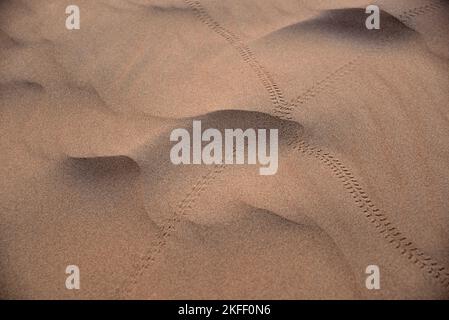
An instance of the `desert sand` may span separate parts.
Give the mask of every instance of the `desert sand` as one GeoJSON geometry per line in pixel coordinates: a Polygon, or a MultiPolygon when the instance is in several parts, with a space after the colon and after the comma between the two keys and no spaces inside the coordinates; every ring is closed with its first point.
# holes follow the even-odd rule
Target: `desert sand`
{"type": "Polygon", "coordinates": [[[94,0],[2,0],[0,6],[0,298],[11,299],[448,299],[449,293],[449,2],[440,0],[333,0],[226,0],[94,0]],[[279,132],[279,170],[274,176],[261,176],[253,165],[175,165],[170,162],[170,132],[175,128],[190,128],[194,118],[211,128],[277,128],[279,132]],[[381,30],[367,30],[365,8],[372,3],[381,8],[381,30]],[[65,8],[74,3],[81,9],[81,30],[67,30],[65,8]],[[365,285],[367,265],[379,265],[381,290],[368,290],[365,285]],[[80,266],[80,290],[66,290],[66,265],[80,266]]]}

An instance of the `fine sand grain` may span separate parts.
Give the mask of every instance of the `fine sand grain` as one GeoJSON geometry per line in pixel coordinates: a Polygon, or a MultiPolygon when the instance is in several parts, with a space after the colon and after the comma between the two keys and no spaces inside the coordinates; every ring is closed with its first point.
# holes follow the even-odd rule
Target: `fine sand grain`
{"type": "Polygon", "coordinates": [[[318,0],[45,0],[0,0],[0,297],[4,299],[183,299],[449,299],[449,1],[439,0],[318,0]],[[277,174],[263,177],[252,165],[173,165],[170,160],[170,132],[176,128],[191,129],[193,120],[201,120],[204,128],[275,128],[279,130],[279,168],[277,174]],[[76,3],[81,8],[81,30],[65,29],[65,7],[76,3]],[[381,30],[367,30],[365,7],[376,3],[381,9],[381,30]],[[379,265],[381,273],[381,290],[368,290],[365,285],[367,265],[379,265]],[[81,290],[66,290],[66,265],[80,266],[81,290]]]}

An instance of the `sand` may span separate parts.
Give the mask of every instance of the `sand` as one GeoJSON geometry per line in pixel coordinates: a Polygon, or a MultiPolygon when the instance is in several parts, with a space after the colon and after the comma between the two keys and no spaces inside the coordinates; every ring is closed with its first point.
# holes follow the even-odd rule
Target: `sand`
{"type": "Polygon", "coordinates": [[[449,299],[449,2],[440,0],[328,1],[304,0],[200,0],[138,0],[58,1],[0,0],[0,297],[4,299],[422,299],[449,299]],[[279,132],[279,169],[276,175],[262,177],[252,165],[173,165],[170,161],[170,132],[176,128],[189,128],[195,118],[210,128],[277,128],[279,132]],[[381,9],[381,31],[365,29],[365,7],[376,3],[381,9]],[[81,8],[81,30],[65,29],[65,7],[76,3],[81,8]],[[381,289],[369,291],[365,285],[367,265],[379,265],[381,289]],[[68,290],[65,285],[67,264],[80,267],[80,290],[68,290]]]}

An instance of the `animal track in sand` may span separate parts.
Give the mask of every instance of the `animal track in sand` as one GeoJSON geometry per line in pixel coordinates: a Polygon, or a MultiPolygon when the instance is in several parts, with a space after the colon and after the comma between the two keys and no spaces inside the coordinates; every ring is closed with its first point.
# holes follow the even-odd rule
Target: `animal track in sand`
{"type": "Polygon", "coordinates": [[[428,4],[423,6],[410,9],[402,13],[398,16],[398,19],[404,23],[404,24],[409,26],[412,27],[412,19],[420,15],[426,14],[428,13],[432,13],[439,9],[440,9],[444,6],[444,2],[440,0],[436,3],[428,4]]]}
{"type": "MultiPolygon", "coordinates": [[[[332,172],[351,196],[362,213],[378,232],[383,237],[399,251],[399,253],[415,264],[445,288],[449,290],[449,273],[445,267],[419,249],[416,245],[400,232],[380,209],[376,207],[353,174],[340,160],[328,152],[310,145],[299,137],[290,143],[293,149],[306,155],[312,156],[332,172]]],[[[238,51],[244,62],[250,66],[267,91],[273,106],[274,115],[280,119],[291,120],[291,114],[294,109],[308,102],[319,94],[323,94],[332,88],[332,85],[355,70],[355,66],[360,62],[362,54],[358,55],[317,82],[287,105],[283,93],[270,74],[260,63],[250,48],[236,35],[222,26],[209,15],[199,1],[184,0],[196,14],[199,20],[223,38],[238,51]]],[[[190,210],[209,184],[225,169],[226,165],[215,165],[208,173],[199,178],[190,191],[178,205],[176,210],[163,226],[160,240],[146,252],[142,256],[135,270],[125,283],[123,288],[118,288],[117,293],[128,296],[132,295],[138,283],[139,278],[156,258],[166,244],[168,239],[183,216],[190,210]]],[[[430,12],[444,5],[440,3],[416,8],[412,8],[397,16],[406,26],[411,18],[430,12]]]]}

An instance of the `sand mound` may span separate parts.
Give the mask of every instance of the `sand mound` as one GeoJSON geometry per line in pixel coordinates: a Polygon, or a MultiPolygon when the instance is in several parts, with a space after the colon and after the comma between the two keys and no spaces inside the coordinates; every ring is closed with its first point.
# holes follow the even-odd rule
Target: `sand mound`
{"type": "Polygon", "coordinates": [[[374,41],[379,42],[389,40],[394,41],[407,40],[416,33],[410,28],[394,16],[380,9],[380,14],[382,17],[382,28],[374,32],[366,28],[365,23],[367,16],[364,9],[358,8],[343,8],[341,9],[327,10],[320,14],[318,17],[299,22],[299,23],[285,27],[276,32],[278,37],[282,37],[283,32],[287,34],[291,33],[293,37],[299,35],[301,36],[308,35],[312,37],[320,37],[324,36],[331,37],[340,41],[358,40],[359,41],[374,41]]]}

